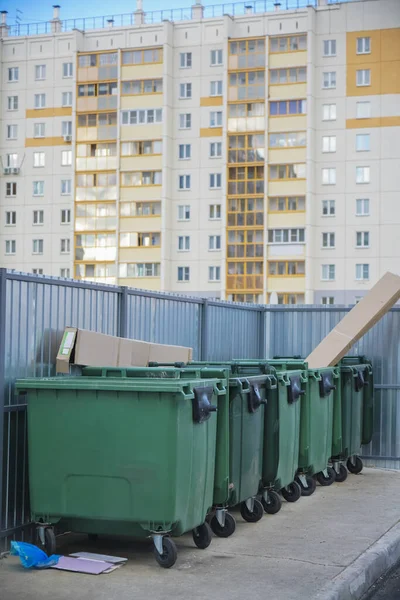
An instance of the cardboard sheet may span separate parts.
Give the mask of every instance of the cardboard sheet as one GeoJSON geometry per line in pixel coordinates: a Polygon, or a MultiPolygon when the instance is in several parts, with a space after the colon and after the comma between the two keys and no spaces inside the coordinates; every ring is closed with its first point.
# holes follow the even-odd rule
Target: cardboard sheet
{"type": "Polygon", "coordinates": [[[61,556],[57,564],[49,568],[60,570],[76,572],[97,575],[107,571],[115,565],[103,561],[91,560],[80,558],[61,556]]]}

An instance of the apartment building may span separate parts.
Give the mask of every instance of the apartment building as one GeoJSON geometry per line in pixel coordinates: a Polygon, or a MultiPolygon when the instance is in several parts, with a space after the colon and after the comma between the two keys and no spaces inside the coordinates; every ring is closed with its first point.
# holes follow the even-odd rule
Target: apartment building
{"type": "Polygon", "coordinates": [[[76,25],[61,20],[58,5],[44,33],[31,26],[27,36],[7,25],[6,13],[2,13],[1,35],[0,264],[7,268],[94,281],[248,302],[348,304],[357,301],[386,270],[400,273],[400,3],[396,0],[356,0],[338,4],[315,0],[315,6],[299,7],[304,2],[288,0],[286,11],[277,2],[265,13],[256,12],[257,5],[238,3],[234,15],[213,16],[212,8],[196,3],[182,19],[156,21],[140,2],[128,21],[116,17],[99,30],[81,18],[76,25]]]}

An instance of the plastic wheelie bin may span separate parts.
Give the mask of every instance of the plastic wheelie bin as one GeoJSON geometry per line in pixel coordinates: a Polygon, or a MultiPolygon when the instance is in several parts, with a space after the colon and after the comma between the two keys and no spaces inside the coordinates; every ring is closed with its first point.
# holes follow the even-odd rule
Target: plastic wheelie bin
{"type": "Polygon", "coordinates": [[[213,501],[217,416],[214,412],[226,393],[223,379],[172,379],[112,377],[105,371],[104,376],[37,378],[16,381],[17,393],[24,395],[27,402],[30,493],[32,520],[37,523],[39,537],[49,553],[56,552],[53,526],[57,525],[64,530],[95,534],[131,535],[140,538],[153,537],[156,561],[164,568],[172,567],[176,560],[176,547],[169,535],[177,536],[191,530],[197,547],[206,548],[211,542],[211,531],[205,519],[213,501]]]}
{"type": "Polygon", "coordinates": [[[340,366],[342,385],[342,428],[343,432],[342,451],[337,457],[341,460],[347,460],[347,469],[354,474],[360,473],[363,467],[362,460],[359,455],[361,446],[371,442],[373,430],[373,371],[371,363],[363,356],[350,356],[342,359],[340,366]]]}

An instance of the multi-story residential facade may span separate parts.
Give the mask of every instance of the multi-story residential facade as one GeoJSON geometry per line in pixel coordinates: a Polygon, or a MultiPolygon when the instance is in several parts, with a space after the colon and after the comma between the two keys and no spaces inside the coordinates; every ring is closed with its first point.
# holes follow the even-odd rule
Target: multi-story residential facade
{"type": "Polygon", "coordinates": [[[234,16],[209,16],[210,9],[196,3],[191,10],[191,19],[155,22],[154,16],[144,13],[141,1],[129,20],[116,18],[101,29],[60,21],[58,6],[44,34],[31,28],[27,36],[7,25],[5,12],[1,27],[1,82],[0,265],[19,270],[248,302],[315,303],[353,303],[367,291],[386,270],[400,273],[400,3],[396,0],[358,0],[338,4],[315,0],[315,6],[298,8],[299,0],[289,0],[286,11],[277,2],[268,13],[255,12],[256,6],[238,4],[234,16]]]}

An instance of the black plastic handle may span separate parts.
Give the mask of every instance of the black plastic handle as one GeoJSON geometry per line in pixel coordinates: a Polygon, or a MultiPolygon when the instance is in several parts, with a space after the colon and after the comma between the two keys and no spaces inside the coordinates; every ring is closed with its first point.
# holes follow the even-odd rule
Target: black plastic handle
{"type": "Polygon", "coordinates": [[[300,375],[290,376],[289,378],[290,384],[287,388],[287,395],[288,403],[291,404],[299,400],[300,397],[305,394],[305,390],[301,390],[301,384],[300,375]]]}
{"type": "Polygon", "coordinates": [[[354,380],[355,392],[359,392],[363,389],[366,384],[363,371],[357,369],[357,373],[354,380]]]}
{"type": "Polygon", "coordinates": [[[333,370],[328,372],[323,372],[319,381],[319,385],[320,397],[323,398],[328,397],[332,391],[336,389],[336,385],[333,384],[333,370]]]}
{"type": "Polygon", "coordinates": [[[200,424],[206,421],[210,418],[212,412],[217,412],[217,406],[211,404],[211,400],[213,396],[214,388],[211,386],[207,386],[205,387],[198,387],[193,389],[194,395],[194,399],[193,397],[192,402],[193,422],[200,424]]]}
{"type": "Polygon", "coordinates": [[[257,383],[251,383],[248,396],[248,407],[249,413],[254,413],[258,410],[261,405],[267,405],[267,400],[261,398],[260,390],[257,383]]]}

